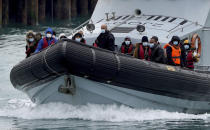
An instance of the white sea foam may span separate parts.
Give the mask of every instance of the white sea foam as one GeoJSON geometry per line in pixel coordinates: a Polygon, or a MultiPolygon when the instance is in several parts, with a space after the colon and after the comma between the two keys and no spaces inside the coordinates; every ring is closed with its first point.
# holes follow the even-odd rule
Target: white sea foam
{"type": "Polygon", "coordinates": [[[0,109],[0,116],[3,117],[12,117],[31,120],[32,119],[77,119],[95,121],[121,122],[128,121],[138,121],[161,120],[175,120],[196,119],[200,119],[207,120],[210,116],[209,114],[197,115],[180,113],[163,111],[159,110],[143,110],[130,108],[125,106],[109,105],[98,105],[90,104],[83,106],[73,106],[68,104],[58,103],[52,103],[41,105],[37,105],[33,104],[30,100],[16,99],[11,99],[13,100],[9,100],[6,106],[0,109]]]}

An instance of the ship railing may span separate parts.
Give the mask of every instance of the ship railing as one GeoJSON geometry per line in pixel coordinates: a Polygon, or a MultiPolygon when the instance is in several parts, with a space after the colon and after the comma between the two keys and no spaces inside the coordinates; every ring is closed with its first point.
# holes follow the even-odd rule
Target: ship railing
{"type": "Polygon", "coordinates": [[[185,28],[189,27],[193,25],[194,25],[202,27],[202,25],[197,23],[198,22],[190,22],[192,23],[187,25],[180,27],[182,28],[178,28],[182,25],[179,24],[175,27],[167,32],[169,32],[169,35],[168,33],[167,38],[169,38],[169,36],[175,32],[179,31],[180,29],[183,33],[184,29],[185,28]]]}
{"type": "Polygon", "coordinates": [[[81,29],[85,27],[91,20],[92,19],[89,19],[77,27],[72,30],[71,35],[75,34],[77,32],[81,29]]]}

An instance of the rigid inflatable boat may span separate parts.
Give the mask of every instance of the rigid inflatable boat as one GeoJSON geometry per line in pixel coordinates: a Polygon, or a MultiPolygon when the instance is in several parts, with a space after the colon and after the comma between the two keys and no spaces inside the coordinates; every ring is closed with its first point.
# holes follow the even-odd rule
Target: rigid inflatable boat
{"type": "MultiPolygon", "coordinates": [[[[18,90],[27,91],[41,85],[52,82],[65,75],[70,78],[69,84],[67,85],[58,84],[57,86],[52,86],[41,89],[47,89],[47,91],[55,91],[61,94],[68,94],[72,99],[68,100],[72,100],[80,94],[80,91],[77,92],[77,84],[73,83],[71,75],[77,78],[82,78],[82,81],[87,82],[87,86],[84,84],[83,88],[78,89],[88,89],[88,82],[96,82],[96,84],[100,84],[100,86],[94,85],[99,90],[101,86],[111,90],[102,92],[105,101],[106,98],[122,105],[130,100],[128,96],[134,96],[137,100],[138,101],[133,100],[131,104],[127,104],[133,107],[142,105],[141,101],[138,100],[147,100],[154,104],[161,105],[165,105],[180,109],[185,112],[192,111],[206,111],[210,110],[210,82],[209,77],[210,75],[182,69],[166,65],[154,63],[137,59],[124,55],[96,48],[69,40],[64,40],[31,57],[24,60],[14,67],[11,72],[11,82],[18,90]],[[120,100],[118,93],[123,93],[127,99],[120,100]],[[145,97],[138,93],[150,94],[145,97]],[[114,90],[112,95],[108,92],[114,90]],[[172,100],[177,101],[175,104],[172,100]]],[[[82,93],[85,100],[89,100],[88,95],[93,96],[94,90],[89,92],[82,93]]],[[[58,95],[54,93],[49,93],[52,99],[58,95]]],[[[103,100],[92,98],[94,104],[94,100],[100,100],[95,103],[99,102],[103,103],[103,100]]],[[[41,104],[43,101],[38,99],[41,104]]],[[[94,93],[97,94],[101,93],[94,93]]]]}
{"type": "MultiPolygon", "coordinates": [[[[29,96],[32,101],[38,104],[53,102],[62,102],[77,105],[83,105],[88,103],[99,104],[111,104],[124,105],[136,108],[147,109],[155,109],[180,112],[193,113],[203,113],[210,112],[210,66],[209,53],[210,45],[209,43],[210,27],[209,23],[210,19],[210,0],[199,1],[195,0],[165,0],[161,1],[153,0],[148,1],[144,0],[99,0],[96,6],[95,10],[91,19],[74,30],[72,34],[78,31],[83,30],[88,46],[68,39],[65,39],[20,62],[12,68],[10,77],[12,83],[15,88],[24,92],[29,96]],[[134,43],[138,43],[144,34],[149,37],[158,36],[161,46],[169,42],[172,36],[177,35],[183,39],[191,39],[194,35],[199,36],[200,42],[196,43],[195,47],[202,46],[200,53],[200,58],[199,62],[195,64],[195,70],[190,70],[172,66],[136,59],[130,56],[97,48],[91,46],[94,41],[99,34],[101,24],[106,24],[115,37],[116,41],[116,50],[120,46],[124,38],[129,35],[134,43]],[[202,9],[201,11],[191,9],[195,6],[202,9]]],[[[192,40],[197,41],[197,39],[192,40]]]]}

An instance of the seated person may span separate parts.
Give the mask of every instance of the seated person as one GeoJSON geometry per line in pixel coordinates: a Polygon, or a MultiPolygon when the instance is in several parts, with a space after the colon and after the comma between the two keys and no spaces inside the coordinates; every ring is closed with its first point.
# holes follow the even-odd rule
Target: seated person
{"type": "Polygon", "coordinates": [[[32,53],[34,53],[37,46],[37,44],[35,40],[35,36],[33,31],[29,31],[26,35],[26,43],[27,41],[26,48],[26,53],[25,51],[26,55],[26,58],[30,57],[32,53]]]}
{"type": "Polygon", "coordinates": [[[120,52],[124,54],[131,55],[132,56],[134,52],[134,46],[131,41],[131,38],[127,36],[124,40],[124,41],[121,46],[120,51],[120,52]]]}
{"type": "Polygon", "coordinates": [[[189,41],[190,40],[185,40],[184,43],[185,55],[186,59],[185,57],[186,60],[184,62],[185,67],[189,68],[190,69],[194,69],[194,62],[198,62],[198,57],[193,54],[193,49],[192,49],[190,44],[189,41]]]}
{"type": "Polygon", "coordinates": [[[154,36],[150,39],[150,45],[149,46],[151,50],[151,61],[159,63],[165,63],[164,52],[160,45],[158,41],[158,37],[154,36]]]}
{"type": "Polygon", "coordinates": [[[56,39],[57,39],[56,36],[56,32],[54,30],[53,33],[52,37],[56,39]]]}
{"type": "Polygon", "coordinates": [[[39,42],[42,38],[42,35],[39,31],[37,34],[36,32],[35,38],[37,46],[39,42]]]}
{"type": "Polygon", "coordinates": [[[86,41],[83,37],[83,32],[81,31],[77,33],[72,37],[72,40],[74,40],[78,42],[80,42],[86,44],[86,41]]]}
{"type": "Polygon", "coordinates": [[[65,34],[63,33],[62,32],[59,36],[59,39],[57,40],[61,40],[67,38],[65,34]]]}
{"type": "Polygon", "coordinates": [[[141,43],[137,43],[136,46],[134,53],[134,57],[140,59],[142,59],[150,61],[151,55],[151,49],[148,47],[149,45],[148,37],[147,36],[143,36],[142,38],[142,42],[141,43]]]}
{"type": "Polygon", "coordinates": [[[94,46],[97,47],[108,50],[113,51],[115,51],[115,40],[114,36],[108,29],[106,24],[102,24],[104,25],[101,25],[101,32],[95,41],[94,46]]]}
{"type": "Polygon", "coordinates": [[[58,43],[57,42],[57,40],[56,39],[52,37],[53,33],[53,30],[50,28],[48,28],[45,33],[47,35],[39,41],[38,46],[36,49],[35,53],[39,52],[40,51],[45,48],[46,48],[51,45],[54,44],[58,43]]]}

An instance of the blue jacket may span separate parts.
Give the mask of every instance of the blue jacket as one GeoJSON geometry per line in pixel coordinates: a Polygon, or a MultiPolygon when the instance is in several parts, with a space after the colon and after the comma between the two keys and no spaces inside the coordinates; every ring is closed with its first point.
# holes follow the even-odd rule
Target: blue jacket
{"type": "MultiPolygon", "coordinates": [[[[42,38],[39,42],[37,48],[36,47],[35,53],[36,53],[42,50],[43,48],[44,40],[43,39],[45,38],[42,38]]],[[[56,45],[57,42],[57,39],[53,38],[49,39],[51,40],[47,40],[48,44],[48,47],[54,39],[56,45]]],[[[48,28],[45,33],[46,35],[49,31],[52,35],[53,34],[53,30],[50,28],[48,28]]],[[[46,37],[46,39],[47,39],[47,38],[46,37]]]]}

